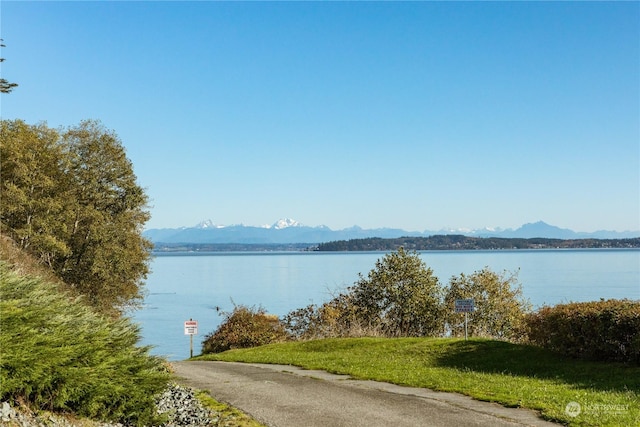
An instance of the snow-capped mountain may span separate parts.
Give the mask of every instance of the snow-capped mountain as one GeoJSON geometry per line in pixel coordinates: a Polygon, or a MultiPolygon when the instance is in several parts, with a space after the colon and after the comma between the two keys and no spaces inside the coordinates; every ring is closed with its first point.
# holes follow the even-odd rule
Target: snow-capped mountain
{"type": "Polygon", "coordinates": [[[400,229],[385,228],[373,229],[364,229],[358,226],[354,226],[340,230],[333,230],[324,225],[314,227],[306,226],[290,218],[285,218],[279,220],[270,226],[218,225],[211,220],[203,221],[195,226],[167,229],[151,229],[144,232],[143,235],[155,243],[219,243],[264,244],[301,243],[314,244],[342,240],[358,239],[374,237],[385,238],[410,237],[426,237],[434,235],[449,235],[456,234],[474,237],[532,238],[580,239],[584,238],[607,239],[633,238],[640,236],[640,231],[617,232],[613,231],[599,231],[591,233],[578,232],[553,226],[541,221],[525,224],[518,229],[486,228],[473,230],[467,229],[447,229],[436,231],[427,230],[410,232],[400,229]]]}
{"type": "Polygon", "coordinates": [[[270,227],[270,228],[277,229],[284,229],[290,227],[303,227],[303,225],[297,221],[293,219],[289,218],[285,218],[279,220],[270,227]]]}
{"type": "Polygon", "coordinates": [[[218,228],[222,228],[225,226],[215,224],[211,219],[208,219],[197,224],[194,228],[205,229],[218,228]]]}
{"type": "MultiPolygon", "coordinates": [[[[278,220],[278,221],[271,225],[265,225],[260,228],[273,229],[282,229],[290,227],[301,227],[304,225],[293,219],[289,218],[283,218],[278,220]]],[[[245,226],[241,224],[239,225],[233,225],[229,226],[217,224],[211,219],[206,220],[202,221],[193,227],[190,228],[205,229],[219,229],[229,227],[245,226]]],[[[182,227],[179,229],[185,229],[190,227],[182,227]]]]}

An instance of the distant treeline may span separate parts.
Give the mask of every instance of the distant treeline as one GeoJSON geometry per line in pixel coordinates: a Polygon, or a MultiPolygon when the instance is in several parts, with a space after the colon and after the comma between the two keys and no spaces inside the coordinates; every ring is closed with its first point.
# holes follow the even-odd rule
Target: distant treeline
{"type": "Polygon", "coordinates": [[[573,239],[569,240],[544,238],[488,238],[470,237],[462,235],[436,235],[428,237],[373,238],[347,240],[330,242],[319,244],[315,250],[320,251],[391,251],[402,247],[406,250],[471,250],[526,249],[550,249],[559,248],[566,249],[599,248],[640,248],[640,237],[628,239],[573,239]]]}
{"type": "Polygon", "coordinates": [[[292,251],[298,251],[315,250],[315,246],[309,243],[296,243],[282,244],[260,243],[167,243],[155,243],[153,253],[179,252],[269,252],[292,251]]]}

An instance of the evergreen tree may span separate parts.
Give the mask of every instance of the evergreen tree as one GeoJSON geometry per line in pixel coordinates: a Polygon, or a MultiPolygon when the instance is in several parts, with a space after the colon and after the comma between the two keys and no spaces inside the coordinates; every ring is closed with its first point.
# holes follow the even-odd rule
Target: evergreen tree
{"type": "MultiPolygon", "coordinates": [[[[0,93],[10,93],[14,88],[18,86],[16,83],[12,83],[3,78],[0,78],[0,93]]],[[[6,46],[1,42],[4,40],[0,39],[0,48],[4,48],[6,46]]],[[[0,57],[0,63],[4,62],[5,59],[0,57]]]]}

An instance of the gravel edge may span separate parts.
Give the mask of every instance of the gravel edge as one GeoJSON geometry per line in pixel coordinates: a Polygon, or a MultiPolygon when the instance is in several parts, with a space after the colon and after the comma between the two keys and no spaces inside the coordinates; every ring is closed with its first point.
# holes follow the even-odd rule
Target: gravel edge
{"type": "MultiPolygon", "coordinates": [[[[156,400],[158,412],[168,417],[167,423],[153,427],[205,427],[210,426],[214,427],[231,426],[235,425],[233,416],[224,415],[205,407],[196,397],[195,390],[171,382],[165,391],[156,400]]],[[[4,426],[29,427],[129,427],[119,423],[107,423],[88,420],[77,420],[48,412],[40,414],[33,413],[24,408],[14,408],[6,401],[0,403],[0,425],[4,426]]]]}

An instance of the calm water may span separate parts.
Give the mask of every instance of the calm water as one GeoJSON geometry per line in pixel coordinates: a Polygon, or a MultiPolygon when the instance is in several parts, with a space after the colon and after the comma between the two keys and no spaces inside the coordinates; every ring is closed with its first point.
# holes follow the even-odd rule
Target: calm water
{"type": "MultiPolygon", "coordinates": [[[[184,321],[191,318],[198,321],[198,335],[194,336],[194,354],[199,354],[204,335],[215,330],[222,320],[214,308],[231,311],[234,305],[263,306],[270,313],[282,315],[312,303],[320,304],[330,299],[333,294],[353,284],[361,273],[365,276],[385,253],[306,253],[287,252],[283,253],[227,253],[158,255],[152,262],[152,272],[147,281],[148,294],[144,308],[131,315],[142,326],[143,344],[154,345],[153,353],[163,355],[174,361],[189,357],[189,337],[184,335],[184,321]]],[[[585,301],[614,298],[640,299],[640,250],[519,250],[515,251],[429,251],[421,253],[421,257],[443,284],[447,284],[450,277],[461,273],[470,274],[487,266],[495,272],[519,270],[519,278],[525,296],[536,307],[572,301],[585,301]]]]}

